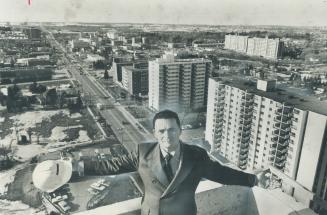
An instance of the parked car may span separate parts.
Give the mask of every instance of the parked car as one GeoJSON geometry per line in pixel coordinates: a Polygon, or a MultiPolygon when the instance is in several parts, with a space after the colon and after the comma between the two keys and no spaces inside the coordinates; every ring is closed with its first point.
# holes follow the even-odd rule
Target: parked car
{"type": "Polygon", "coordinates": [[[102,159],[106,159],[106,157],[104,153],[100,153],[100,158],[102,159]]]}
{"type": "Polygon", "coordinates": [[[126,125],[131,124],[127,121],[123,120],[122,123],[124,125],[126,125]]]}
{"type": "Polygon", "coordinates": [[[58,202],[57,204],[61,207],[64,212],[66,212],[70,210],[71,208],[67,203],[67,202],[63,200],[63,201],[58,202]]]}

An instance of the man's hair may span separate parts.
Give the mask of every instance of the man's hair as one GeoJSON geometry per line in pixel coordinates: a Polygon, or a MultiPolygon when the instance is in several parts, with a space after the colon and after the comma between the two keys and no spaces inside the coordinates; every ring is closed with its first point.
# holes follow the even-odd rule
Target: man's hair
{"type": "Polygon", "coordinates": [[[161,111],[155,114],[154,118],[153,119],[153,128],[155,128],[155,123],[157,119],[175,119],[177,124],[179,127],[180,128],[181,128],[180,123],[180,121],[177,113],[173,111],[169,110],[164,110],[162,111],[161,111]]]}

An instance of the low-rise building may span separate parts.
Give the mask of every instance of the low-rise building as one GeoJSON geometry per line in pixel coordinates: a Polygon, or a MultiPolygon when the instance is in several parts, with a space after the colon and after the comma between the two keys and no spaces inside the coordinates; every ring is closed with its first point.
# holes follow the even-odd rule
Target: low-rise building
{"type": "Polygon", "coordinates": [[[36,81],[47,80],[51,80],[53,72],[53,70],[49,68],[41,67],[16,67],[12,68],[0,68],[0,82],[2,82],[5,80],[9,80],[12,82],[14,81],[19,82],[36,81]]]}

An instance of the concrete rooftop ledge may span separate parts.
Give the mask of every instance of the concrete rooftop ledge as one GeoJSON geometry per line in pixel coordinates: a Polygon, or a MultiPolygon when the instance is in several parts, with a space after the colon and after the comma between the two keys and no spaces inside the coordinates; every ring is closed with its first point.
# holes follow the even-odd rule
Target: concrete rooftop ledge
{"type": "MultiPolygon", "coordinates": [[[[316,215],[313,211],[307,208],[302,204],[296,201],[291,197],[284,193],[280,189],[270,190],[266,190],[258,187],[250,188],[238,186],[223,186],[217,183],[205,180],[201,182],[198,187],[196,193],[196,199],[199,215],[208,215],[212,214],[227,215],[305,215],[316,215]]],[[[141,197],[121,202],[78,213],[78,215],[106,215],[109,213],[113,215],[123,214],[136,215],[140,214],[141,197]]]]}

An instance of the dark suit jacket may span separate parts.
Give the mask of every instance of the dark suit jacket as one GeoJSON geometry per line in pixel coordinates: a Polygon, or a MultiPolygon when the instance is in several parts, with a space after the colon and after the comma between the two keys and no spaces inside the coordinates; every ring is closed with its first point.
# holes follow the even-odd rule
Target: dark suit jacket
{"type": "MultiPolygon", "coordinates": [[[[144,193],[141,210],[143,215],[175,215],[195,215],[197,211],[195,200],[195,191],[202,177],[204,178],[224,184],[233,185],[253,186],[256,180],[254,175],[223,166],[219,162],[211,160],[206,151],[198,147],[181,143],[181,160],[179,168],[170,184],[161,166],[159,143],[141,143],[138,148],[138,159],[137,170],[144,184],[144,193]]],[[[102,169],[102,165],[95,164],[93,167],[95,169],[100,168],[102,173],[107,172],[102,169]]]]}

